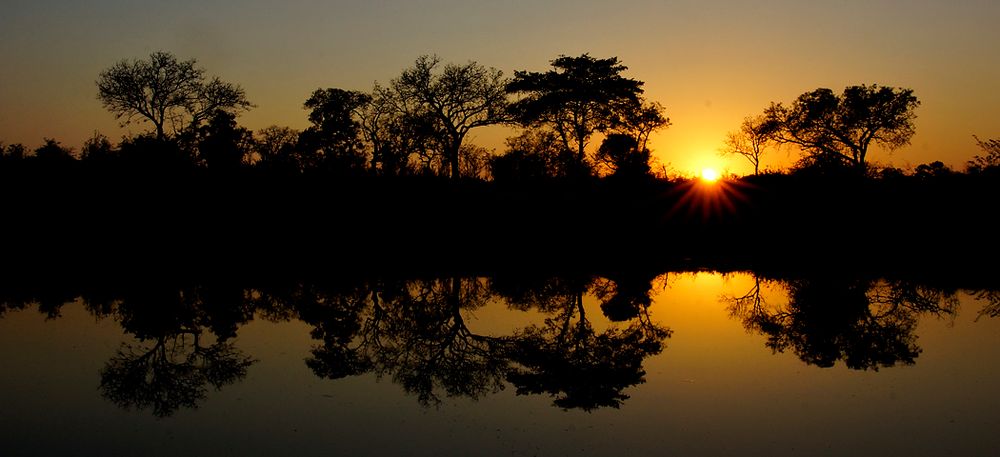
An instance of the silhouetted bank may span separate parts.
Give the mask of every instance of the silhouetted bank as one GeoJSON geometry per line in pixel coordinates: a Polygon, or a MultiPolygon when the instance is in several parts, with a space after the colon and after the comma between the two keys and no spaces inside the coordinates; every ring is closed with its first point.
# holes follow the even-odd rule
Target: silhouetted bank
{"type": "Polygon", "coordinates": [[[797,268],[891,268],[996,273],[991,261],[998,253],[992,213],[1000,193],[995,178],[961,175],[951,179],[925,180],[909,177],[876,180],[846,177],[767,175],[711,184],[684,180],[593,178],[493,182],[422,177],[338,177],[326,175],[284,175],[255,172],[213,173],[197,168],[152,173],[107,169],[93,171],[72,163],[74,167],[2,172],[5,268],[90,268],[131,270],[137,266],[170,269],[172,264],[210,272],[300,269],[493,271],[506,269],[659,270],[669,266],[755,267],[792,264],[797,268]]]}
{"type": "Polygon", "coordinates": [[[153,52],[148,59],[120,61],[98,75],[98,98],[120,121],[149,121],[154,131],[113,144],[98,133],[77,154],[50,138],[32,154],[21,144],[0,147],[0,185],[6,270],[82,268],[99,271],[196,269],[205,274],[269,274],[292,271],[445,272],[477,273],[501,270],[658,271],[673,267],[731,269],[783,266],[818,269],[894,269],[992,275],[981,266],[998,254],[992,219],[1000,181],[1000,148],[996,140],[975,140],[984,153],[970,162],[966,173],[955,172],[940,162],[922,165],[909,175],[898,169],[879,170],[866,159],[871,144],[892,150],[910,142],[918,100],[911,89],[874,85],[849,86],[840,95],[825,87],[805,93],[789,104],[775,103],[729,138],[727,151],[749,158],[758,172],[760,155],[768,143],[795,145],[803,154],[790,173],[758,175],[713,185],[694,180],[654,178],[649,135],[670,125],[664,106],[644,98],[643,82],[625,76],[626,66],[616,58],[558,56],[546,72],[517,71],[509,80],[500,71],[474,63],[445,65],[435,56],[421,56],[386,86],[376,84],[370,93],[331,88],[315,90],[305,102],[310,126],[301,132],[273,125],[255,133],[237,124],[237,114],[254,107],[240,86],[209,77],[194,59],[182,60],[168,52],[153,52]],[[507,139],[506,149],[497,155],[464,141],[471,130],[490,125],[519,125],[521,133],[507,139]],[[162,78],[177,83],[163,88],[162,78]]]}

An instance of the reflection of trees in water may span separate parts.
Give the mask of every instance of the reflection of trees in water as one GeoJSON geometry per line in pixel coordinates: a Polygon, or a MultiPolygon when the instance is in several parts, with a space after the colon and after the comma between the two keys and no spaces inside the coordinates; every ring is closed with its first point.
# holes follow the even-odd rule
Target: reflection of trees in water
{"type": "Polygon", "coordinates": [[[506,341],[500,338],[475,334],[468,328],[461,311],[471,311],[486,305],[491,293],[485,280],[452,278],[410,282],[406,292],[398,293],[393,303],[387,302],[384,315],[385,330],[378,342],[376,370],[379,375],[389,375],[408,392],[417,395],[422,404],[439,400],[435,392],[437,386],[449,396],[463,396],[474,398],[500,390],[506,365],[504,358],[506,341]]]}
{"type": "Polygon", "coordinates": [[[974,297],[979,301],[984,302],[983,308],[980,311],[977,320],[985,316],[988,317],[995,318],[1000,317],[1000,290],[995,289],[991,290],[987,289],[988,290],[979,290],[973,292],[974,297]]]}
{"type": "Polygon", "coordinates": [[[100,372],[101,380],[100,389],[104,397],[125,409],[151,410],[157,417],[168,417],[181,408],[195,408],[205,399],[208,386],[218,389],[243,379],[254,360],[242,353],[230,343],[217,341],[205,347],[201,343],[200,333],[195,330],[182,330],[178,333],[154,338],[152,345],[137,345],[123,344],[117,353],[108,361],[100,372]]]}
{"type": "MultiPolygon", "coordinates": [[[[122,346],[101,371],[101,393],[124,408],[148,409],[161,417],[203,402],[209,389],[235,383],[245,377],[253,360],[231,344],[239,328],[255,317],[277,322],[299,319],[309,324],[317,342],[306,362],[317,376],[332,379],[370,373],[390,379],[424,404],[435,404],[444,396],[480,398],[511,383],[521,394],[549,394],[558,407],[588,409],[622,405],[626,388],[643,382],[643,360],[660,352],[671,331],[653,323],[649,316],[650,292],[659,279],[643,274],[610,274],[606,279],[584,275],[402,280],[359,280],[340,278],[314,282],[272,280],[249,289],[243,283],[217,282],[205,285],[135,282],[123,287],[87,283],[9,282],[0,286],[0,315],[35,305],[48,318],[59,318],[63,304],[81,297],[85,308],[98,318],[113,318],[140,343],[122,346]],[[545,321],[502,336],[480,335],[468,327],[465,318],[491,300],[504,301],[511,310],[543,312],[545,321]],[[594,329],[583,297],[595,299],[602,313],[614,323],[606,330],[594,329]]],[[[746,295],[728,298],[731,313],[750,330],[765,335],[773,351],[792,351],[808,363],[829,367],[840,360],[853,369],[874,369],[913,362],[920,352],[914,332],[920,315],[955,316],[957,292],[900,281],[877,281],[828,278],[787,281],[758,277],[746,295]],[[767,285],[784,287],[788,301],[764,300],[767,285]]],[[[1000,294],[994,289],[965,290],[984,303],[980,316],[1000,317],[1000,294]]]]}
{"type": "Polygon", "coordinates": [[[511,338],[510,367],[507,378],[517,389],[518,394],[547,394],[555,398],[554,403],[558,407],[590,410],[602,407],[617,407],[629,397],[622,392],[626,388],[644,382],[643,360],[662,351],[662,341],[670,335],[670,331],[652,323],[648,313],[651,278],[632,281],[597,279],[575,280],[551,279],[540,281],[537,289],[507,294],[505,298],[512,307],[526,309],[534,307],[550,315],[541,326],[533,325],[516,332],[511,338]],[[609,319],[617,321],[633,321],[625,329],[613,327],[597,334],[586,315],[583,297],[589,291],[602,302],[601,308],[609,319]]]}
{"type": "Polygon", "coordinates": [[[377,279],[369,280],[344,279],[310,282],[273,280],[248,289],[242,284],[219,282],[203,285],[136,282],[120,287],[64,288],[43,293],[42,287],[0,292],[1,312],[44,301],[49,304],[38,309],[56,318],[62,305],[80,295],[86,309],[98,318],[112,318],[140,342],[123,345],[101,370],[101,394],[123,408],[150,410],[157,416],[168,416],[182,408],[194,408],[206,399],[207,392],[241,380],[255,360],[239,351],[231,342],[240,327],[256,317],[276,322],[298,320],[308,323],[317,342],[305,363],[318,377],[337,379],[369,373],[390,379],[425,405],[435,404],[445,397],[481,398],[511,383],[523,394],[548,394],[560,407],[589,409],[622,404],[624,389],[643,382],[642,361],[660,351],[669,331],[651,323],[648,312],[652,279],[647,276],[616,275],[608,279],[580,275],[559,277],[448,278],[408,280],[377,279]],[[541,312],[549,316],[544,323],[499,336],[478,334],[466,324],[466,317],[492,300],[502,300],[513,310],[541,312]],[[617,324],[597,332],[586,315],[584,295],[596,297],[604,314],[617,324]]]}
{"type": "Polygon", "coordinates": [[[55,319],[61,317],[61,309],[64,304],[74,301],[78,295],[72,288],[61,287],[44,280],[27,279],[15,278],[13,283],[8,283],[10,278],[0,277],[0,319],[9,311],[21,311],[32,305],[37,305],[38,311],[48,319],[55,319]],[[16,287],[9,287],[15,283],[16,287]]]}
{"type": "Polygon", "coordinates": [[[440,392],[447,396],[463,396],[476,398],[503,388],[505,339],[474,334],[466,324],[461,312],[481,308],[491,296],[486,280],[451,278],[444,279],[386,282],[377,282],[352,294],[322,297],[314,307],[307,307],[300,314],[302,319],[314,326],[313,336],[323,341],[322,345],[315,347],[306,363],[319,376],[334,379],[371,371],[379,377],[388,376],[408,393],[415,395],[423,405],[440,402],[440,392]]]}
{"type": "Polygon", "coordinates": [[[881,281],[833,278],[779,281],[767,281],[755,276],[754,285],[745,295],[724,297],[732,316],[740,319],[749,331],[761,333],[767,337],[767,346],[776,352],[792,351],[808,364],[829,367],[842,360],[848,368],[864,370],[891,367],[898,363],[912,365],[921,352],[915,332],[920,315],[948,316],[955,317],[958,303],[955,293],[930,288],[904,281],[881,281]],[[783,286],[787,291],[788,303],[771,307],[763,298],[762,287],[766,282],[783,286]]]}
{"type": "MultiPolygon", "coordinates": [[[[642,360],[661,351],[661,343],[670,333],[650,322],[647,301],[627,328],[596,333],[584,313],[583,296],[596,282],[590,278],[551,278],[519,281],[454,278],[406,281],[375,281],[353,290],[325,291],[301,302],[297,316],[314,327],[313,336],[321,341],[306,363],[318,376],[335,379],[369,372],[390,378],[424,405],[439,403],[442,396],[478,398],[503,388],[505,380],[514,384],[520,393],[547,393],[557,397],[556,404],[565,408],[578,407],[588,409],[619,405],[626,397],[622,389],[643,382],[642,360]],[[468,327],[463,314],[483,307],[490,299],[504,299],[511,308],[521,310],[535,309],[552,315],[543,326],[531,326],[508,336],[479,335],[468,327]]],[[[616,297],[631,304],[613,283],[603,283],[608,300],[616,297]]]]}
{"type": "Polygon", "coordinates": [[[243,379],[254,360],[234,347],[228,340],[235,335],[237,327],[252,317],[252,309],[246,306],[241,289],[223,287],[186,289],[146,287],[127,291],[118,298],[110,296],[86,296],[85,305],[95,316],[116,318],[125,331],[135,336],[142,344],[123,344],[100,371],[102,395],[123,408],[148,409],[159,418],[169,416],[181,408],[195,408],[205,399],[209,386],[218,389],[243,379]],[[214,336],[205,337],[205,329],[209,329],[214,336]]]}
{"type": "Polygon", "coordinates": [[[670,331],[651,323],[644,309],[640,318],[624,329],[612,328],[600,333],[596,333],[581,307],[574,313],[571,308],[556,317],[546,319],[543,326],[531,326],[520,331],[513,338],[513,354],[511,358],[515,365],[506,378],[516,387],[519,394],[548,394],[555,397],[554,405],[564,408],[579,408],[587,411],[601,407],[618,407],[629,397],[623,393],[624,388],[643,383],[645,372],[641,366],[645,358],[662,352],[662,341],[670,335],[670,331]]]}

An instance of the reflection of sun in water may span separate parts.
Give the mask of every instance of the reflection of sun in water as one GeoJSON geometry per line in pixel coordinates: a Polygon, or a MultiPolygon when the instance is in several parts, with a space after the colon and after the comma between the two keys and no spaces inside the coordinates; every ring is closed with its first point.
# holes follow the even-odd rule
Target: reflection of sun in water
{"type": "Polygon", "coordinates": [[[701,172],[701,180],[710,183],[714,183],[720,179],[720,175],[718,171],[712,168],[704,168],[701,172]]]}

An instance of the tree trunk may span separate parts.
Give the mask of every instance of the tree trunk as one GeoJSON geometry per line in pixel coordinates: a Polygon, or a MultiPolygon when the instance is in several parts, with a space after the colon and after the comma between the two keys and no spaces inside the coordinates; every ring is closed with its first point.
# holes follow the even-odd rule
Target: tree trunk
{"type": "Polygon", "coordinates": [[[461,143],[461,139],[450,143],[446,152],[446,158],[449,163],[450,173],[450,178],[454,180],[460,177],[459,155],[461,143]]]}

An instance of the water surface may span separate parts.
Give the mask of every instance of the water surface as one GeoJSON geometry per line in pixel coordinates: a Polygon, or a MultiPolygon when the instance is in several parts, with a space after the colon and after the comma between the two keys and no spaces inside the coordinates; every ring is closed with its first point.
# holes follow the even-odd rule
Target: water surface
{"type": "Polygon", "coordinates": [[[103,293],[88,290],[65,300],[7,294],[0,323],[0,392],[4,455],[516,455],[993,455],[1000,446],[1000,403],[994,389],[1000,382],[1000,323],[995,316],[997,294],[982,290],[950,289],[909,282],[844,278],[777,279],[746,273],[685,272],[649,276],[529,278],[437,278],[401,281],[375,280],[245,286],[128,287],[103,293]]]}

